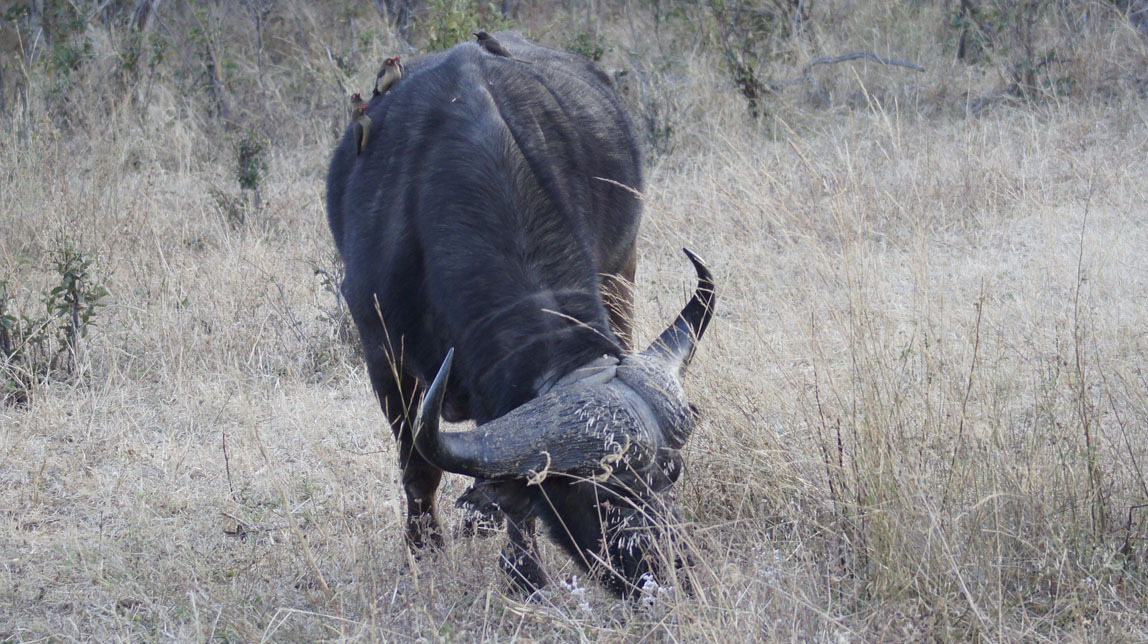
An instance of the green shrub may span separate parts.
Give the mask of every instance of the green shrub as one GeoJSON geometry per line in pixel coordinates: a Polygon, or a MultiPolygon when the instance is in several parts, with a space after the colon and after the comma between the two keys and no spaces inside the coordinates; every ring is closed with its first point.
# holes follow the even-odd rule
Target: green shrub
{"type": "Polygon", "coordinates": [[[93,283],[92,268],[93,260],[77,250],[70,244],[65,244],[56,250],[53,262],[59,278],[59,284],[49,291],[45,299],[48,317],[57,321],[57,333],[62,345],[74,352],[80,339],[86,336],[96,308],[103,305],[100,301],[109,294],[104,287],[93,283]]]}
{"type": "Polygon", "coordinates": [[[46,308],[44,316],[31,317],[17,312],[7,280],[0,280],[0,399],[6,404],[26,405],[36,384],[58,377],[68,378],[77,374],[80,345],[93,324],[97,309],[104,305],[103,299],[109,294],[106,288],[96,282],[93,273],[93,260],[69,243],[63,243],[54,253],[53,266],[58,278],[57,284],[44,295],[42,300],[46,308]]]}
{"type": "Polygon", "coordinates": [[[791,36],[797,5],[776,0],[758,0],[754,2],[726,2],[722,0],[710,0],[709,9],[721,46],[725,69],[739,92],[746,98],[748,111],[755,119],[760,113],[760,101],[765,93],[772,90],[772,83],[760,77],[758,70],[760,63],[773,55],[767,53],[778,49],[769,43],[791,36]]]}
{"type": "Polygon", "coordinates": [[[265,156],[267,141],[252,129],[248,129],[237,143],[235,147],[237,166],[236,178],[243,193],[253,195],[253,209],[258,210],[261,204],[260,191],[268,166],[265,156]]]}
{"type": "Polygon", "coordinates": [[[580,30],[571,37],[565,44],[565,48],[572,53],[577,54],[595,62],[600,61],[603,55],[607,52],[613,49],[608,43],[604,36],[592,34],[584,30],[580,30]]]}
{"type": "Polygon", "coordinates": [[[479,30],[494,31],[508,27],[509,23],[492,3],[484,3],[477,0],[429,0],[424,13],[425,17],[419,21],[418,27],[426,39],[426,48],[430,51],[441,51],[472,38],[472,33],[479,30]]]}
{"type": "Polygon", "coordinates": [[[1035,92],[1068,93],[1076,82],[1070,76],[1056,74],[1064,57],[1071,53],[1088,8],[1084,3],[1055,2],[1050,0],[1027,0],[1023,2],[1000,0],[986,0],[978,4],[966,0],[946,14],[946,26],[951,35],[950,44],[955,41],[957,58],[972,64],[995,65],[1002,69],[1008,82],[1006,92],[1032,99],[1035,92]],[[1043,33],[1050,21],[1055,25],[1055,37],[1049,38],[1043,33]]]}

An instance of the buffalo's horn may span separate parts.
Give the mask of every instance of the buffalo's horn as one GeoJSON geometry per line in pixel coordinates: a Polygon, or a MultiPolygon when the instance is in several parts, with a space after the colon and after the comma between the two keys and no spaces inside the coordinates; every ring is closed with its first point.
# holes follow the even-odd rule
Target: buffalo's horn
{"type": "Polygon", "coordinates": [[[655,423],[644,403],[636,400],[636,394],[628,388],[601,384],[576,384],[555,389],[543,396],[527,402],[505,415],[466,432],[439,432],[439,418],[446,379],[453,354],[449,353],[427,392],[416,419],[414,442],[416,449],[427,461],[444,470],[487,479],[523,478],[540,480],[549,474],[569,474],[579,476],[593,476],[624,466],[641,469],[649,463],[654,451],[648,443],[650,429],[655,423]]]}
{"type": "Polygon", "coordinates": [[[696,343],[704,333],[712,317],[716,298],[716,293],[712,275],[699,256],[687,248],[682,249],[695,267],[698,277],[698,285],[695,293],[674,322],[650,346],[644,354],[659,357],[679,372],[689,363],[694,353],[696,343]]]}
{"type": "Polygon", "coordinates": [[[453,359],[454,349],[452,346],[448,351],[440,368],[433,381],[427,390],[416,417],[414,431],[414,440],[416,449],[426,459],[432,462],[437,462],[439,439],[439,422],[446,383],[453,359]]]}

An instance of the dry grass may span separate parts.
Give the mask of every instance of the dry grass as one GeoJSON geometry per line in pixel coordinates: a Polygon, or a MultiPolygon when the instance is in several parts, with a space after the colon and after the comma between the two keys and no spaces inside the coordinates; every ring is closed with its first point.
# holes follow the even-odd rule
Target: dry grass
{"type": "MultiPolygon", "coordinates": [[[[1148,270],[1142,261],[1148,249],[1148,106],[1125,87],[964,114],[958,97],[983,95],[987,83],[931,49],[936,28],[907,26],[904,15],[876,9],[820,36],[821,56],[861,48],[925,63],[926,75],[862,64],[826,68],[818,81],[841,110],[824,110],[798,85],[772,98],[762,119],[751,120],[709,48],[676,58],[646,79],[675,129],[672,150],[651,160],[638,277],[638,336],[648,339],[679,309],[693,283],[680,246],[698,249],[719,277],[720,311],[690,371],[687,387],[706,415],[687,452],[688,470],[676,489],[686,521],[692,595],[666,588],[630,605],[609,597],[549,545],[543,553],[554,583],[546,597],[528,603],[510,593],[496,566],[500,541],[451,538],[443,552],[413,561],[401,541],[402,500],[393,445],[353,350],[338,336],[336,302],[314,270],[335,267],[323,206],[323,179],[345,99],[323,51],[343,38],[334,19],[288,4],[289,24],[309,34],[306,45],[285,38],[254,76],[272,140],[263,209],[236,230],[209,191],[234,191],[233,156],[221,130],[167,78],[156,81],[146,107],[109,99],[62,125],[36,111],[11,117],[0,152],[0,270],[28,311],[51,278],[48,256],[64,237],[96,256],[112,298],[84,346],[81,374],[38,387],[28,408],[0,407],[0,640],[455,641],[1141,641],[1148,637],[1148,437],[1148,270]]],[[[1088,39],[1078,62],[1094,84],[1144,51],[1113,46],[1136,34],[1118,32],[1088,39]]],[[[602,28],[618,46],[607,65],[628,63],[622,47],[655,56],[648,15],[615,15],[602,28]]],[[[452,476],[439,494],[445,507],[467,484],[452,476]]],[[[374,66],[364,63],[348,82],[367,88],[374,66]]],[[[32,79],[33,104],[51,95],[50,82],[32,79]]],[[[362,55],[378,60],[395,41],[384,39],[362,55]]],[[[778,62],[777,75],[797,76],[799,63],[778,62]]],[[[74,90],[97,92],[95,75],[74,90]]],[[[220,19],[227,34],[244,27],[220,19]]]]}

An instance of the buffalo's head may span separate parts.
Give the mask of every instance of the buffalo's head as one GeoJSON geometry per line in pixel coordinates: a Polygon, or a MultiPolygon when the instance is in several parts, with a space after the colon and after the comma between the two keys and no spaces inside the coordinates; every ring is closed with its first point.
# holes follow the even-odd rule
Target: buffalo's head
{"type": "Polygon", "coordinates": [[[440,433],[439,417],[453,354],[451,350],[427,391],[416,420],[415,446],[425,459],[443,469],[480,479],[469,500],[487,512],[530,503],[532,512],[547,519],[552,534],[588,568],[603,574],[607,584],[622,592],[632,591],[644,573],[658,570],[650,548],[674,513],[661,494],[678,478],[682,466],[679,452],[694,429],[695,415],[684,394],[680,378],[712,316],[716,296],[710,272],[693,252],[685,250],[700,279],[695,293],[675,321],[645,351],[616,358],[606,356],[566,375],[538,396],[501,417],[466,432],[440,433]]]}

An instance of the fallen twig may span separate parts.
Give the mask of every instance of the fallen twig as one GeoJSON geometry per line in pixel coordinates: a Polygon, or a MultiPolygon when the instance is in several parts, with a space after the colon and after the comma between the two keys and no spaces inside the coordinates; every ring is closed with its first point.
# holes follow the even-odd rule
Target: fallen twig
{"type": "Polygon", "coordinates": [[[866,52],[858,52],[836,57],[824,57],[813,59],[806,64],[804,70],[806,74],[813,66],[821,64],[832,64],[860,58],[868,59],[886,65],[894,65],[907,67],[919,72],[924,72],[925,68],[916,64],[891,58],[882,57],[866,52]]]}
{"type": "Polygon", "coordinates": [[[834,64],[862,58],[886,65],[891,65],[907,67],[919,72],[924,72],[925,68],[919,65],[897,59],[882,57],[866,52],[857,52],[835,57],[821,57],[810,60],[803,68],[803,75],[811,85],[815,94],[822,100],[826,107],[832,106],[826,96],[822,94],[812,74],[812,68],[817,65],[828,64],[834,64]]]}

